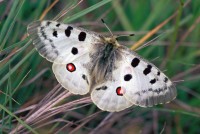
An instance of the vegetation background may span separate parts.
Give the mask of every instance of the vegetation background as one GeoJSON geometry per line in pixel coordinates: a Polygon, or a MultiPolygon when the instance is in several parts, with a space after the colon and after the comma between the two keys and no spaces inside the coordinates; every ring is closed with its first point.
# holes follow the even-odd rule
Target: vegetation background
{"type": "Polygon", "coordinates": [[[125,133],[129,134],[136,133],[141,133],[145,134],[154,133],[176,133],[180,134],[185,133],[189,134],[200,133],[200,51],[200,0],[79,0],[0,0],[0,133],[56,133],[60,134],[65,133],[125,133]],[[138,47],[159,35],[161,36],[149,46],[136,51],[145,58],[151,61],[167,74],[172,80],[176,82],[178,94],[177,99],[170,103],[149,108],[132,107],[121,112],[111,113],[99,110],[91,101],[89,95],[83,96],[72,95],[60,87],[51,70],[51,64],[40,56],[35,50],[27,34],[27,25],[36,20],[52,20],[56,18],[65,23],[72,23],[90,30],[96,31],[105,35],[109,35],[108,31],[99,19],[103,18],[112,30],[114,34],[122,34],[135,33],[134,37],[121,38],[120,43],[126,45],[134,50],[138,47]]]}

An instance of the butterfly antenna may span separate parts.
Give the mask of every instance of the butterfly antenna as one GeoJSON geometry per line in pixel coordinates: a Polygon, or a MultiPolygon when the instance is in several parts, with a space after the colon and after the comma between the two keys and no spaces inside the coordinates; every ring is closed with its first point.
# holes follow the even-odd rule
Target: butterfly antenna
{"type": "Polygon", "coordinates": [[[103,19],[101,19],[102,22],[108,30],[113,37],[114,37],[113,33],[112,32],[103,19]]]}
{"type": "Polygon", "coordinates": [[[175,81],[172,82],[177,83],[178,83],[186,81],[184,80],[179,80],[175,81]]]}
{"type": "Polygon", "coordinates": [[[125,34],[123,35],[117,35],[116,38],[122,37],[133,36],[136,34],[125,34]]]}

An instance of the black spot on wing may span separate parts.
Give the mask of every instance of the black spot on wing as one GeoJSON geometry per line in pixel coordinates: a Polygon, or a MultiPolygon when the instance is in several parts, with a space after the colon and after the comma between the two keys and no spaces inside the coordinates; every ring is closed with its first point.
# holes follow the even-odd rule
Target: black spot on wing
{"type": "Polygon", "coordinates": [[[151,65],[147,65],[147,69],[146,67],[144,71],[143,70],[144,75],[146,75],[150,73],[151,71],[152,66],[151,65]]]}
{"type": "Polygon", "coordinates": [[[132,75],[130,74],[126,74],[124,77],[125,82],[126,81],[130,81],[132,79],[132,75]]]}
{"type": "Polygon", "coordinates": [[[65,31],[65,35],[68,37],[70,37],[71,33],[71,32],[73,29],[74,28],[70,26],[69,25],[65,31]]]}
{"type": "Polygon", "coordinates": [[[82,77],[87,83],[88,85],[89,83],[87,76],[84,74],[82,76],[82,77]]]}
{"type": "Polygon", "coordinates": [[[137,67],[140,61],[139,59],[135,57],[132,61],[131,64],[133,67],[137,67]]]}
{"type": "Polygon", "coordinates": [[[53,36],[56,37],[57,37],[58,33],[57,35],[57,31],[53,31],[53,36]]]}
{"type": "Polygon", "coordinates": [[[159,72],[158,70],[157,75],[160,76],[160,71],[159,72]]]}
{"type": "Polygon", "coordinates": [[[79,41],[85,41],[86,37],[86,33],[84,32],[80,32],[80,34],[78,36],[79,41]]]}
{"type": "Polygon", "coordinates": [[[55,25],[57,26],[55,27],[58,27],[62,24],[59,23],[55,25]]]}
{"type": "Polygon", "coordinates": [[[165,84],[166,82],[167,84],[168,78],[165,77],[164,80],[165,84]]]}
{"type": "Polygon", "coordinates": [[[72,54],[74,55],[78,54],[78,49],[75,47],[73,47],[71,51],[72,54]]]}
{"type": "Polygon", "coordinates": [[[106,90],[107,88],[107,86],[103,86],[101,87],[94,89],[96,90],[106,90]]]}
{"type": "Polygon", "coordinates": [[[152,84],[156,83],[156,79],[155,78],[151,80],[150,83],[152,84]]]}

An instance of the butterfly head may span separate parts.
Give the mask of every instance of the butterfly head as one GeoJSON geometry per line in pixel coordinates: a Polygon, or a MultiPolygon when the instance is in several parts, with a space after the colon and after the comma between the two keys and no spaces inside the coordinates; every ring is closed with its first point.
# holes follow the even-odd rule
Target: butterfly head
{"type": "Polygon", "coordinates": [[[118,42],[117,40],[119,37],[128,36],[134,36],[134,34],[122,35],[117,35],[119,36],[113,35],[113,33],[112,32],[103,19],[101,19],[101,20],[110,33],[112,35],[109,37],[104,37],[104,40],[106,44],[109,43],[107,44],[111,44],[116,48],[117,48],[121,46],[118,42]]]}
{"type": "Polygon", "coordinates": [[[104,37],[105,44],[106,43],[111,44],[115,47],[117,47],[117,48],[121,46],[118,42],[116,37],[118,36],[112,36],[110,37],[104,37]]]}

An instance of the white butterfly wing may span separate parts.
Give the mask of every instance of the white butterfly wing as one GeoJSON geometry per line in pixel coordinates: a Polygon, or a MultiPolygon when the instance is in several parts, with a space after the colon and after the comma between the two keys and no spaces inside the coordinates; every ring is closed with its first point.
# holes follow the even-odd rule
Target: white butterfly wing
{"type": "Polygon", "coordinates": [[[124,54],[124,59],[122,71],[126,72],[123,79],[121,79],[122,83],[121,83],[124,88],[125,86],[124,96],[130,101],[134,104],[137,105],[144,107],[148,107],[159,104],[166,103],[172,100],[176,97],[176,89],[174,85],[168,78],[168,77],[152,64],[145,60],[141,58],[134,52],[127,50],[123,52],[124,54]]]}
{"type": "Polygon", "coordinates": [[[28,33],[32,39],[35,46],[39,53],[49,61],[53,62],[53,71],[58,81],[64,88],[68,89],[71,93],[75,94],[79,94],[83,95],[89,92],[90,79],[90,75],[86,66],[84,65],[90,62],[89,52],[91,52],[95,44],[99,43],[101,39],[100,35],[90,31],[70,25],[64,24],[58,22],[52,21],[36,21],[28,26],[28,33]]]}
{"type": "Polygon", "coordinates": [[[78,94],[83,95],[88,93],[89,91],[91,80],[89,72],[85,65],[87,63],[90,61],[89,56],[89,54],[85,54],[80,58],[77,59],[72,62],[70,62],[66,64],[59,64],[55,62],[53,64],[52,68],[55,75],[58,81],[61,85],[72,93],[74,94],[78,94]]]}
{"type": "Polygon", "coordinates": [[[116,61],[116,68],[112,73],[112,80],[108,80],[92,89],[91,97],[93,101],[100,109],[112,112],[116,111],[120,111],[133,105],[138,105],[144,107],[148,107],[159,104],[168,102],[172,100],[176,97],[176,89],[172,82],[158,69],[152,64],[141,58],[135,53],[126,49],[121,52],[123,56],[122,61],[116,61]]]}
{"type": "MultiPolygon", "coordinates": [[[[105,111],[113,112],[120,111],[132,106],[134,104],[127,99],[123,95],[123,88],[121,85],[121,81],[122,75],[121,68],[118,68],[112,72],[112,79],[110,80],[105,81],[104,83],[99,84],[94,87],[93,88],[91,94],[91,98],[94,103],[101,109],[105,111]]],[[[118,65],[120,65],[119,63],[118,65]]]]}
{"type": "Polygon", "coordinates": [[[52,62],[55,62],[61,64],[67,63],[83,55],[89,51],[93,44],[98,43],[101,39],[99,35],[93,32],[84,30],[84,29],[76,27],[72,25],[63,24],[58,22],[52,21],[36,21],[29,25],[27,30],[33,41],[33,43],[40,54],[48,60],[52,62]]]}

